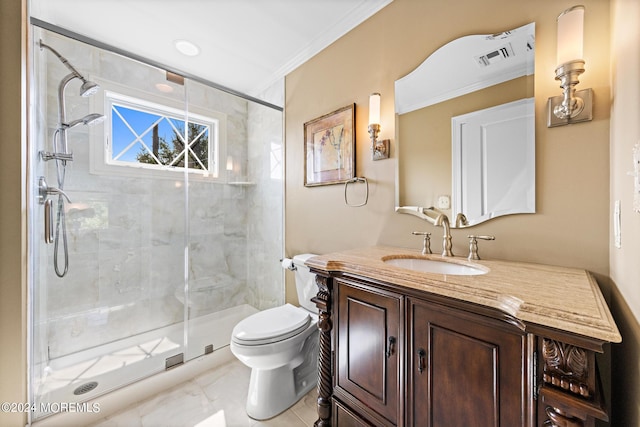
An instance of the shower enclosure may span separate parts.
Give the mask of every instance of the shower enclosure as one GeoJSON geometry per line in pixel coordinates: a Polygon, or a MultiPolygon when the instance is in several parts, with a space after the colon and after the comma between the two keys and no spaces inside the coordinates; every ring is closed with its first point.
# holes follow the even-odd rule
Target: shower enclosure
{"type": "Polygon", "coordinates": [[[230,93],[193,78],[185,78],[108,49],[102,49],[32,25],[31,121],[28,168],[32,196],[29,201],[30,253],[30,395],[34,404],[84,401],[228,345],[231,330],[237,321],[256,311],[284,303],[284,274],[278,261],[283,256],[283,161],[282,110],[230,93]],[[80,94],[90,86],[94,93],[88,98],[80,94]]]}

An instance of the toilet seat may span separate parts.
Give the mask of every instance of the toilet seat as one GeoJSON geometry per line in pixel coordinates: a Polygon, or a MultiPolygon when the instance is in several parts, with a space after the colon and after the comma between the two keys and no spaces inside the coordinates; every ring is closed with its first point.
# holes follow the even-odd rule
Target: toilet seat
{"type": "Polygon", "coordinates": [[[311,316],[303,309],[294,306],[290,304],[285,305],[265,310],[252,315],[238,323],[234,328],[232,335],[232,340],[239,344],[249,346],[254,346],[266,344],[284,340],[292,337],[304,331],[309,325],[311,321],[311,316]]]}

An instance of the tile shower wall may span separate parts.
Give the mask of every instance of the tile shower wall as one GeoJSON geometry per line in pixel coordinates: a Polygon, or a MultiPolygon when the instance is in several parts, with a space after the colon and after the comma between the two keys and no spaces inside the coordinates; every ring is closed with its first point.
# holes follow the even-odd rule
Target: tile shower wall
{"type": "MultiPolygon", "coordinates": [[[[46,318],[38,319],[39,327],[46,328],[49,357],[53,358],[182,321],[184,317],[184,248],[188,246],[188,272],[190,296],[189,318],[193,318],[242,304],[264,309],[282,303],[284,298],[284,278],[278,261],[282,254],[282,113],[244,100],[193,81],[186,81],[184,94],[172,95],[175,100],[184,99],[185,105],[203,107],[227,114],[227,154],[233,158],[234,170],[225,171],[225,159],[221,159],[221,170],[235,185],[192,180],[185,186],[180,173],[180,179],[155,179],[91,174],[89,166],[91,152],[89,132],[101,132],[106,123],[90,129],[82,125],[69,132],[69,145],[75,159],[68,168],[65,188],[74,204],[68,206],[69,274],[60,280],[53,271],[53,246],[47,247],[45,288],[37,291],[46,301],[46,318]]],[[[83,73],[141,91],[157,93],[153,85],[159,81],[159,70],[117,55],[41,30],[43,40],[54,47],[83,73]]],[[[47,62],[38,69],[47,74],[46,103],[46,150],[50,150],[51,138],[57,119],[57,84],[67,72],[53,56],[38,52],[39,58],[47,62]]],[[[67,91],[67,118],[83,117],[96,105],[75,95],[74,86],[67,91]]],[[[56,181],[54,167],[48,167],[47,180],[54,186],[56,181]]]]}

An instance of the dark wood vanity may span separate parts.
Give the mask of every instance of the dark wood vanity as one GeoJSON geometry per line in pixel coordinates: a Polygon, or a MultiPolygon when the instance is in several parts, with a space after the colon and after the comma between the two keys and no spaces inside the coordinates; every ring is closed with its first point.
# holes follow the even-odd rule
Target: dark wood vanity
{"type": "MultiPolygon", "coordinates": [[[[586,427],[608,418],[600,384],[595,355],[603,352],[605,343],[621,341],[620,335],[593,277],[584,270],[500,261],[478,261],[473,264],[490,272],[475,277],[426,273],[390,266],[383,260],[401,257],[443,259],[438,256],[423,256],[404,249],[376,247],[315,257],[307,262],[315,274],[319,290],[314,300],[319,309],[320,342],[317,426],[417,426],[440,427],[471,426],[553,426],[586,427]],[[555,304],[560,297],[571,304],[555,304]]],[[[446,261],[468,265],[467,259],[453,258],[446,261]]]]}

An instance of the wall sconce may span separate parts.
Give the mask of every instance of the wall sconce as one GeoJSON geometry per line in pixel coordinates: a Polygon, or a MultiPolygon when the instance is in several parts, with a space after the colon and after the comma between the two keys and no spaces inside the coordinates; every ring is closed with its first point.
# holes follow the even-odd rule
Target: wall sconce
{"type": "Polygon", "coordinates": [[[374,93],[370,95],[369,104],[369,121],[368,132],[370,136],[372,147],[372,158],[374,161],[389,158],[389,152],[390,140],[383,140],[379,141],[377,138],[380,130],[380,99],[381,95],[378,93],[374,93]]]}
{"type": "Polygon", "coordinates": [[[555,79],[560,81],[560,86],[563,91],[563,95],[549,98],[548,103],[548,127],[552,127],[592,120],[592,88],[576,91],[576,86],[579,82],[578,76],[585,71],[583,56],[583,44],[584,6],[579,5],[565,10],[557,18],[557,66],[555,79]]]}

